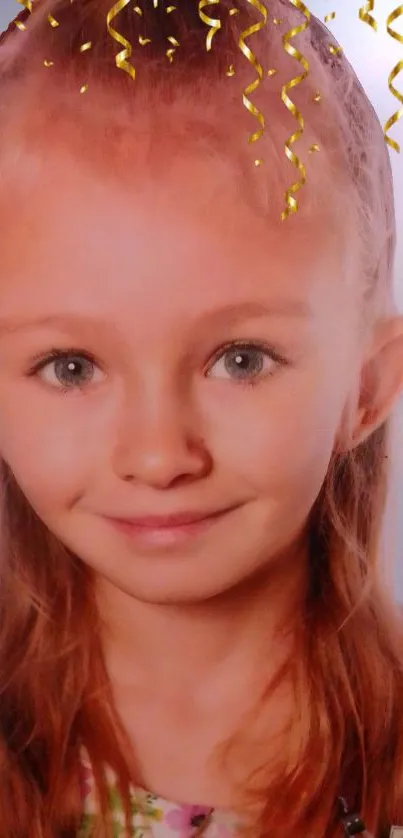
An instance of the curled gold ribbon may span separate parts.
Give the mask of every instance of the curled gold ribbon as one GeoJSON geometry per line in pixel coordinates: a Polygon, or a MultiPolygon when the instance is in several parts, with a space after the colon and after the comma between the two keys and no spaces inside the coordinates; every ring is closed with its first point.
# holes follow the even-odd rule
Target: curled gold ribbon
{"type": "Polygon", "coordinates": [[[309,70],[309,66],[307,61],[303,55],[290,43],[290,40],[300,33],[307,29],[311,16],[309,11],[301,0],[290,0],[291,3],[306,15],[307,20],[299,26],[294,28],[285,34],[282,38],[284,49],[287,53],[301,63],[305,71],[303,74],[291,80],[283,86],[281,96],[283,102],[298,122],[300,127],[285,143],[285,153],[289,160],[294,164],[301,174],[301,179],[293,184],[285,193],[286,207],[281,216],[283,221],[291,214],[297,212],[298,208],[298,204],[296,200],[293,196],[306,182],[306,170],[304,165],[291,149],[291,145],[301,138],[304,128],[304,120],[302,115],[287,95],[287,91],[299,84],[307,77],[309,70]]]}
{"type": "Polygon", "coordinates": [[[131,57],[133,50],[132,46],[129,41],[125,38],[111,26],[111,23],[118,14],[129,4],[130,0],[118,0],[108,12],[106,20],[108,32],[117,43],[125,48],[117,54],[115,59],[117,68],[124,71],[135,81],[136,73],[135,68],[129,63],[128,59],[131,57]]]}
{"type": "Polygon", "coordinates": [[[24,9],[30,13],[32,13],[33,7],[33,1],[31,0],[17,0],[17,1],[24,9]]]}
{"type": "MultiPolygon", "coordinates": [[[[25,10],[29,12],[31,14],[33,9],[32,2],[32,0],[17,0],[18,3],[23,6],[25,10]]],[[[21,21],[17,19],[14,21],[16,28],[17,28],[22,31],[26,31],[26,25],[21,21]]]]}
{"type": "Polygon", "coordinates": [[[375,32],[377,31],[377,23],[375,19],[371,13],[374,12],[375,0],[368,0],[359,10],[359,19],[364,22],[368,24],[372,27],[375,32]]]}
{"type": "MultiPolygon", "coordinates": [[[[252,143],[258,140],[262,136],[265,126],[265,120],[263,115],[255,105],[250,101],[249,96],[257,89],[263,78],[263,69],[252,50],[246,45],[245,40],[248,37],[259,32],[267,23],[268,13],[266,7],[258,0],[248,0],[249,3],[257,9],[262,16],[263,20],[249,27],[240,34],[239,41],[239,47],[242,53],[252,65],[257,74],[257,78],[243,90],[243,103],[245,107],[257,120],[261,127],[249,137],[248,143],[252,143]]],[[[260,165],[261,161],[255,161],[255,165],[260,165]]]]}
{"type": "MultiPolygon", "coordinates": [[[[400,145],[386,134],[392,126],[397,123],[399,119],[403,116],[403,106],[387,120],[384,128],[385,138],[388,145],[400,154],[400,145]]],[[[400,60],[391,71],[388,80],[388,84],[390,91],[395,98],[403,105],[403,95],[393,85],[394,80],[403,69],[403,60],[400,60]]],[[[391,28],[391,24],[399,17],[403,14],[403,4],[395,9],[387,18],[387,30],[388,34],[403,45],[403,36],[391,28]]]]}
{"type": "Polygon", "coordinates": [[[166,55],[170,63],[172,63],[174,59],[175,51],[176,53],[176,48],[180,46],[180,45],[176,38],[172,36],[168,36],[167,39],[172,45],[172,47],[167,49],[166,51],[166,55]]]}
{"type": "Polygon", "coordinates": [[[199,0],[198,9],[201,20],[209,26],[211,27],[207,35],[206,40],[206,50],[209,51],[211,50],[212,40],[217,31],[221,28],[221,20],[212,18],[207,16],[202,10],[207,6],[215,4],[219,4],[220,0],[199,0]]]}

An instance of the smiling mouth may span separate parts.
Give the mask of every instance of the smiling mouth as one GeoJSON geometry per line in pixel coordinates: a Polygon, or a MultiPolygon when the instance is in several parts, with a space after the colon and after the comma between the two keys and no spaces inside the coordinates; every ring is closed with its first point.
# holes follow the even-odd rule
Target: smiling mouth
{"type": "Polygon", "coordinates": [[[206,532],[226,517],[238,507],[225,508],[227,509],[212,512],[200,513],[183,512],[165,516],[144,516],[131,519],[110,517],[105,517],[113,527],[134,541],[151,546],[161,547],[178,545],[206,532]]]}

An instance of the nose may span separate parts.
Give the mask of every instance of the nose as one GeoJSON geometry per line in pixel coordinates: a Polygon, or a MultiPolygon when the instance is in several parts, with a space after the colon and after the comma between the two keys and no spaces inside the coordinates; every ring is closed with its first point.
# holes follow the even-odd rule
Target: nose
{"type": "Polygon", "coordinates": [[[123,416],[120,423],[113,455],[113,466],[115,474],[122,480],[140,482],[151,487],[162,489],[170,487],[180,482],[192,481],[206,476],[212,468],[212,461],[208,450],[199,432],[197,420],[187,405],[173,395],[164,393],[157,395],[153,392],[152,399],[150,393],[147,406],[144,397],[133,399],[131,405],[126,403],[123,416]]]}

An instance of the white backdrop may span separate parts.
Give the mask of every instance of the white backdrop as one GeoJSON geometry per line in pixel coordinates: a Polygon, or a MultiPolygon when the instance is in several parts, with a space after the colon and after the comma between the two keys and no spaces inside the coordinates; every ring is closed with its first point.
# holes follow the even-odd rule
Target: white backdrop
{"type": "MultiPolygon", "coordinates": [[[[388,76],[395,64],[403,58],[403,46],[389,36],[386,29],[386,18],[398,4],[398,0],[375,0],[374,15],[379,26],[376,33],[366,24],[359,20],[358,9],[365,4],[362,0],[306,0],[312,12],[322,19],[331,12],[336,12],[336,18],[327,24],[342,46],[348,58],[353,65],[375,108],[383,125],[398,108],[398,102],[389,91],[387,82],[388,76]]],[[[396,437],[392,467],[393,476],[388,518],[385,529],[386,548],[385,558],[393,573],[396,596],[403,602],[403,398],[394,416],[396,437]]],[[[390,149],[395,185],[398,230],[398,250],[396,266],[396,291],[399,304],[403,311],[403,116],[399,123],[389,133],[402,147],[400,155],[390,149]]],[[[0,30],[4,29],[22,7],[14,0],[0,0],[0,30]]],[[[403,70],[393,84],[403,93],[403,70]]],[[[392,25],[403,36],[403,14],[399,21],[392,25]]]]}

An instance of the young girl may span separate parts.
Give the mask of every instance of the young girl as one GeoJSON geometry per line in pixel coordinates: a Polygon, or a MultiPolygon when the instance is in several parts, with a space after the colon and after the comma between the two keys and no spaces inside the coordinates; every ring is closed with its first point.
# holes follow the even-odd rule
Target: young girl
{"type": "Polygon", "coordinates": [[[352,69],[323,26],[284,0],[269,3],[267,24],[240,41],[240,36],[262,19],[262,7],[240,0],[201,11],[221,23],[206,49],[209,28],[194,0],[180,0],[175,8],[143,0],[141,8],[122,3],[107,20],[111,0],[35,0],[0,46],[0,238],[0,447],[2,462],[0,681],[0,838],[195,837],[335,838],[360,833],[388,838],[392,825],[403,824],[403,632],[398,610],[380,578],[380,542],[389,474],[389,418],[403,386],[403,322],[392,300],[395,229],[391,173],[382,129],[352,69]],[[280,94],[285,89],[303,118],[304,132],[291,148],[306,169],[306,184],[291,192],[299,209],[284,215],[286,193],[302,173],[283,148],[300,124],[280,94]],[[289,41],[309,64],[309,74],[292,88],[283,87],[303,72],[303,64],[285,51],[283,40],[293,28],[301,28],[289,41]],[[116,66],[123,39],[133,47],[129,64],[116,66]],[[245,93],[256,77],[256,61],[263,67],[261,85],[245,93]]]}

